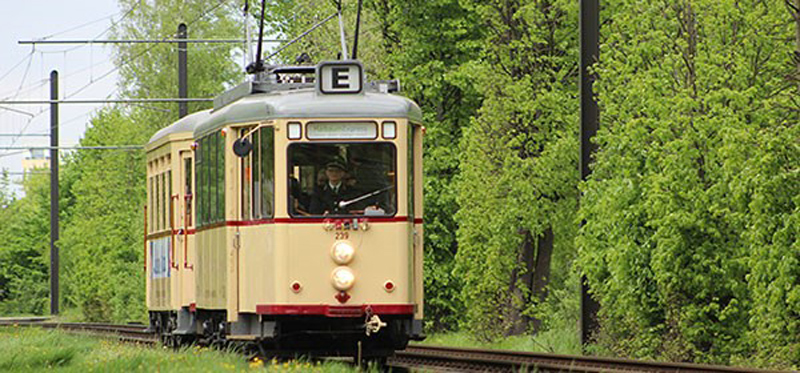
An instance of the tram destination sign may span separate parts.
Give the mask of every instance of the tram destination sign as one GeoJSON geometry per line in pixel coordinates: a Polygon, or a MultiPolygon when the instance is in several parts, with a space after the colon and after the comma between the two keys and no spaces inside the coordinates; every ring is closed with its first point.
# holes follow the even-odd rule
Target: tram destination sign
{"type": "Polygon", "coordinates": [[[311,122],[306,125],[306,137],[311,140],[340,139],[377,139],[377,123],[365,121],[363,122],[311,122]]]}
{"type": "Polygon", "coordinates": [[[363,69],[360,63],[353,61],[344,61],[340,62],[325,62],[318,64],[317,78],[319,92],[323,94],[356,94],[361,92],[363,88],[363,69]]]}

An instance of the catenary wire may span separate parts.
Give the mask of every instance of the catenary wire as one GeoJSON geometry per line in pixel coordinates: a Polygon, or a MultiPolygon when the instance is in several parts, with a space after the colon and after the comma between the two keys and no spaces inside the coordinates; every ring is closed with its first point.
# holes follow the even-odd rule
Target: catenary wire
{"type": "MultiPolygon", "coordinates": [[[[130,58],[129,58],[113,68],[95,80],[85,85],[72,93],[69,97],[71,97],[84,90],[93,84],[105,78],[126,65],[137,59],[154,48],[157,44],[154,44],[141,52],[130,58]]],[[[225,0],[221,0],[215,5],[204,11],[197,17],[187,23],[187,27],[198,21],[217,9],[225,3],[225,0]]],[[[20,133],[24,133],[34,118],[31,118],[20,133]]],[[[170,37],[175,36],[171,34],[163,38],[163,41],[170,37]]],[[[16,143],[17,137],[12,142],[12,146],[16,143]]],[[[48,110],[44,110],[36,115],[41,114],[48,110]]]]}

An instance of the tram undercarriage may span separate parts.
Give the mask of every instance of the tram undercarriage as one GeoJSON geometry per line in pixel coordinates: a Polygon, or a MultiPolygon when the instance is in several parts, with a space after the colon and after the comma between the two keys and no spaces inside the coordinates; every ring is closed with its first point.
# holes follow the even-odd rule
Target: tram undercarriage
{"type": "Polygon", "coordinates": [[[367,359],[391,356],[395,350],[404,350],[410,340],[422,340],[421,324],[410,315],[389,315],[383,316],[367,313],[359,317],[293,316],[269,316],[241,313],[237,322],[227,323],[225,311],[198,310],[191,312],[185,307],[179,311],[150,311],[150,330],[158,334],[164,346],[179,347],[193,344],[219,348],[235,346],[243,347],[265,357],[287,357],[306,356],[311,357],[334,356],[360,357],[367,359]]]}

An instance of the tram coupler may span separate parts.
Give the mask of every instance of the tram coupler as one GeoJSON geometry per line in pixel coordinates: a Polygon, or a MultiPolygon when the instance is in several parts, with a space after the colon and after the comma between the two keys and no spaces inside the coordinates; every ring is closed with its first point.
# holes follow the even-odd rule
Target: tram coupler
{"type": "Polygon", "coordinates": [[[372,334],[377,334],[380,330],[382,328],[387,326],[387,323],[382,321],[377,314],[373,314],[371,307],[367,307],[366,311],[365,324],[365,331],[367,336],[370,336],[372,334]]]}

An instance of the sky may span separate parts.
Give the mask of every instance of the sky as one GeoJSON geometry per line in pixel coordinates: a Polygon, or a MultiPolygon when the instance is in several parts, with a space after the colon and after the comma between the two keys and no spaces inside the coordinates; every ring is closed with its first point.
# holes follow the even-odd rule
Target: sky
{"type": "MultiPolygon", "coordinates": [[[[60,99],[103,99],[116,96],[117,75],[111,60],[111,47],[99,45],[22,45],[17,42],[46,39],[51,40],[85,40],[108,39],[108,28],[125,13],[118,8],[116,0],[90,0],[72,1],[28,0],[22,1],[0,0],[4,9],[0,17],[0,147],[17,146],[49,146],[49,137],[9,136],[19,134],[48,134],[50,120],[49,105],[3,105],[1,101],[14,100],[49,100],[49,78],[51,70],[57,70],[59,74],[60,99]]],[[[93,113],[104,105],[83,105],[65,104],[59,106],[60,128],[60,146],[77,145],[93,113]]],[[[0,149],[0,168],[14,173],[22,171],[21,161],[31,153],[25,150],[0,149]]],[[[14,174],[12,179],[19,180],[21,176],[14,174]]]]}

